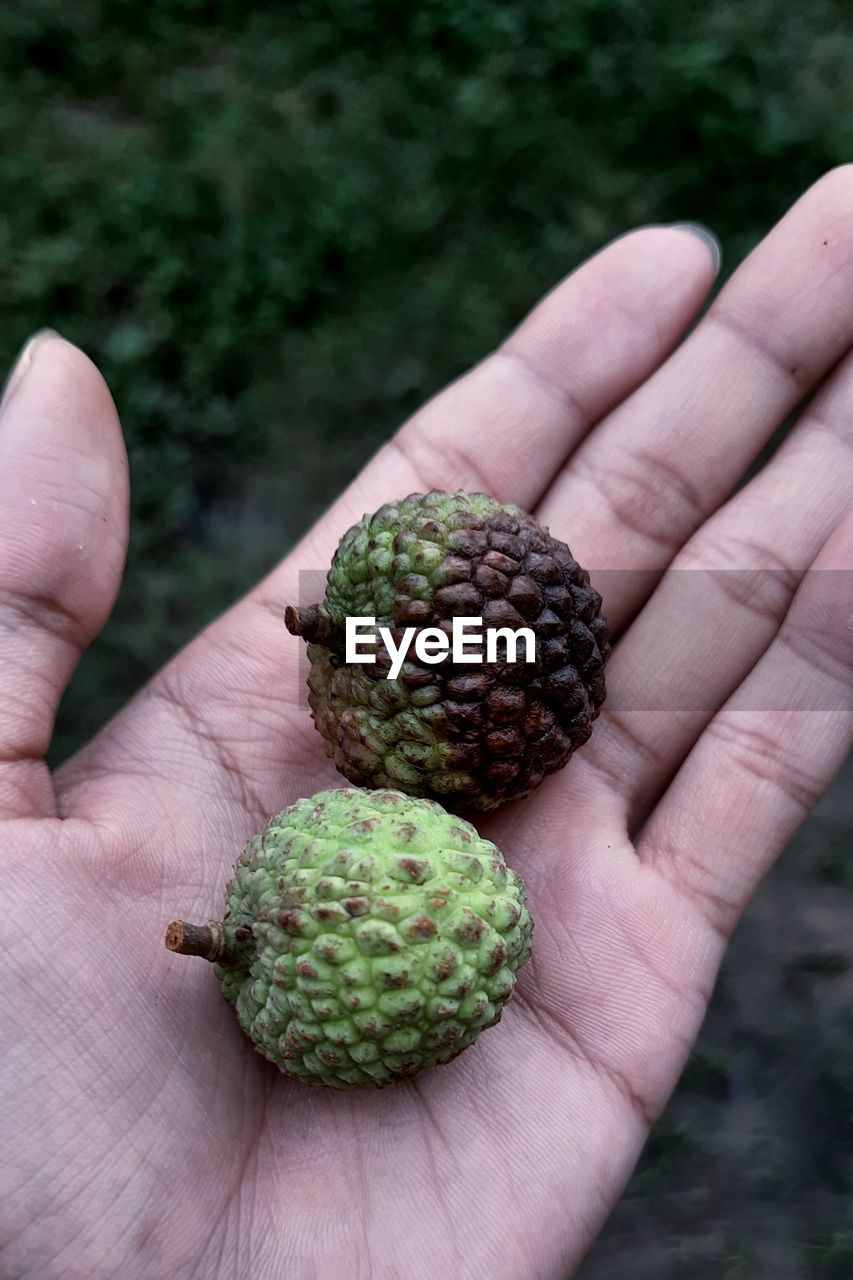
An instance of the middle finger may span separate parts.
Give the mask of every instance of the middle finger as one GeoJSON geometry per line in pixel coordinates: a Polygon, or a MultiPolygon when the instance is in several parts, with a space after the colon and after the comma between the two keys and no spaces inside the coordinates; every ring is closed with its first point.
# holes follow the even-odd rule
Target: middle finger
{"type": "Polygon", "coordinates": [[[844,166],[821,178],[794,206],[738,270],[690,337],[646,383],[609,415],[572,457],[536,512],[558,536],[566,535],[575,557],[593,571],[611,570],[604,593],[610,629],[618,633],[650,594],[657,577],[692,533],[727,497],[747,467],[786,416],[853,343],[853,166],[844,166]]]}

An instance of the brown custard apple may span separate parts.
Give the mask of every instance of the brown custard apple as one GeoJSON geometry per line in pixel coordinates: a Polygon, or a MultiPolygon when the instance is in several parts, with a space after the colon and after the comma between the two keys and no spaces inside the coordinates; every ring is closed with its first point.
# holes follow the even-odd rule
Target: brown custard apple
{"type": "Polygon", "coordinates": [[[450,808],[486,810],[529,793],[546,775],[560,769],[589,736],[605,695],[604,666],[610,651],[601,599],[567,547],[517,506],[503,505],[483,494],[431,492],[388,503],[345,533],[331,563],[323,602],[304,608],[287,608],[287,629],[307,639],[310,664],[309,700],[315,722],[338,769],[351,783],[394,787],[414,795],[435,797],[450,808]],[[455,617],[482,619],[483,628],[529,628],[535,638],[535,661],[525,662],[526,647],[519,645],[513,662],[505,646],[496,650],[493,663],[454,663],[452,652],[433,662],[420,661],[412,639],[397,678],[387,678],[393,669],[388,647],[378,641],[373,664],[345,662],[345,619],[373,617],[392,634],[392,648],[399,649],[407,629],[437,629],[450,637],[455,617]]]}
{"type": "Polygon", "coordinates": [[[166,931],[168,949],[212,960],[224,993],[256,1048],[288,1075],[337,1088],[380,1087],[453,1058],[499,1019],[530,949],[532,926],[520,877],[507,867],[500,851],[467,822],[444,811],[438,804],[389,790],[340,789],[301,799],[268,821],[262,833],[248,841],[227,887],[224,920],[203,926],[173,922],[166,931]]]}

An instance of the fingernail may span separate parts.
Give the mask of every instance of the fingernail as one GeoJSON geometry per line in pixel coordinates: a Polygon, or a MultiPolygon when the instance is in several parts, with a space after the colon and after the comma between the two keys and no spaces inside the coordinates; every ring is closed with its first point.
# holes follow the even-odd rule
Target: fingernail
{"type": "Polygon", "coordinates": [[[715,273],[719,271],[722,260],[722,251],[720,242],[715,234],[705,225],[697,222],[685,222],[670,223],[671,228],[681,230],[693,235],[705,245],[712,257],[715,273]]]}
{"type": "Polygon", "coordinates": [[[8,376],[0,396],[0,412],[4,408],[17,388],[18,388],[31,365],[35,349],[41,340],[47,337],[59,337],[55,329],[45,328],[36,332],[24,345],[8,376]]]}

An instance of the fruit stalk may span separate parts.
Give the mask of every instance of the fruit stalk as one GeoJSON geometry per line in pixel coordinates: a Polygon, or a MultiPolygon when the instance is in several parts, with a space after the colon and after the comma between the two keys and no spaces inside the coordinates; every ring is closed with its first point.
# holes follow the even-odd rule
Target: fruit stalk
{"type": "Polygon", "coordinates": [[[288,605],[285,611],[285,625],[292,635],[303,637],[308,643],[320,643],[328,638],[333,628],[332,620],[319,604],[315,604],[302,608],[288,605]]]}
{"type": "Polygon", "coordinates": [[[170,951],[184,955],[199,956],[211,962],[225,963],[225,942],[224,931],[220,922],[211,922],[206,925],[198,925],[183,921],[173,921],[166,927],[165,944],[170,951]]]}

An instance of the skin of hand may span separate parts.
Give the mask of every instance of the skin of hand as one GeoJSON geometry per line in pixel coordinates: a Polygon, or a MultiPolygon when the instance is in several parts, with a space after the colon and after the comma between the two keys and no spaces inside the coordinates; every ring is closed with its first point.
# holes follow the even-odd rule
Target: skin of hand
{"type": "Polygon", "coordinates": [[[6,907],[2,914],[2,1128],[0,1270],[15,1280],[279,1277],[565,1277],[583,1255],[621,1191],[698,1033],[727,938],[764,873],[837,771],[850,744],[853,373],[853,168],[835,169],[808,191],[747,259],[697,322],[715,276],[709,247],[683,227],[648,227],[618,239],[564,280],[493,354],[417,412],[276,571],[178,655],[85,749],[52,776],[43,761],[59,700],[81,654],[101,629],[121,584],[129,516],[127,463],[115,409],[101,376],[81,352],[52,333],[37,335],[14,369],[0,411],[0,810],[6,907]],[[608,670],[608,701],[587,747],[532,795],[480,824],[525,878],[536,927],[534,953],[500,1025],[452,1064],[382,1092],[305,1089],[253,1053],[207,966],[166,952],[162,928],[171,917],[215,918],[234,857],[271,811],[320,788],[340,784],[307,713],[299,644],[281,625],[284,605],[299,598],[299,570],[324,568],[343,530],[385,500],[434,487],[480,489],[533,511],[590,568],[618,643],[608,670]],[[778,425],[807,398],[796,425],[762,471],[736,488],[778,425]]]}

